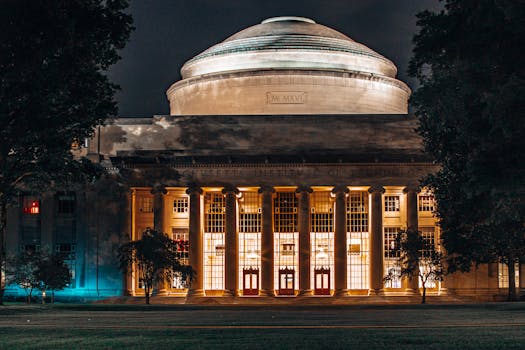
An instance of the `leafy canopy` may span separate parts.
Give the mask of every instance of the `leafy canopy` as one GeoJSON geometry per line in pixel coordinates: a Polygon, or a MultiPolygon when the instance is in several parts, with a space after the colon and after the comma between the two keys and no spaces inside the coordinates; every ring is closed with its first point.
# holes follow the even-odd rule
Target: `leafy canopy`
{"type": "Polygon", "coordinates": [[[36,277],[39,282],[39,289],[43,291],[49,290],[53,291],[61,290],[67,287],[71,282],[71,278],[72,278],[70,269],[65,260],[65,255],[58,253],[46,255],[39,263],[35,272],[36,277]]]}
{"type": "Polygon", "coordinates": [[[444,256],[434,245],[433,240],[427,239],[418,230],[410,229],[399,231],[396,237],[395,245],[393,251],[393,255],[397,257],[395,264],[396,268],[391,268],[385,276],[383,281],[390,281],[404,277],[415,278],[419,280],[423,289],[422,299],[422,303],[426,303],[426,290],[430,283],[434,283],[443,280],[446,272],[444,265],[444,256]]]}
{"type": "Polygon", "coordinates": [[[418,14],[419,33],[414,36],[414,53],[408,72],[422,83],[413,96],[412,104],[419,119],[419,132],[423,136],[426,150],[441,166],[441,170],[426,179],[426,183],[435,193],[444,246],[449,254],[450,270],[469,270],[472,264],[494,261],[506,263],[513,270],[513,262],[525,257],[525,151],[525,119],[522,106],[525,99],[525,50],[525,2],[510,0],[446,0],[440,13],[424,12],[418,14]]]}
{"type": "MultiPolygon", "coordinates": [[[[132,19],[125,11],[128,6],[128,0],[2,0],[0,4],[0,271],[5,260],[5,234],[7,205],[16,199],[20,192],[32,190],[42,192],[49,190],[56,184],[68,184],[99,175],[100,171],[85,159],[75,159],[71,151],[72,143],[79,142],[92,135],[95,127],[118,113],[114,96],[118,86],[110,82],[106,73],[108,68],[119,60],[118,50],[123,48],[130,36],[132,19]]],[[[4,288],[3,281],[0,281],[0,305],[4,288]]]]}
{"type": "Polygon", "coordinates": [[[191,266],[183,265],[180,260],[180,252],[182,248],[178,242],[171,239],[164,233],[148,228],[143,233],[141,239],[129,242],[120,246],[119,255],[120,267],[122,271],[127,272],[135,265],[135,270],[143,284],[145,291],[146,301],[149,305],[149,297],[154,286],[154,282],[168,282],[176,277],[180,277],[189,284],[194,276],[194,272],[191,266]]]}

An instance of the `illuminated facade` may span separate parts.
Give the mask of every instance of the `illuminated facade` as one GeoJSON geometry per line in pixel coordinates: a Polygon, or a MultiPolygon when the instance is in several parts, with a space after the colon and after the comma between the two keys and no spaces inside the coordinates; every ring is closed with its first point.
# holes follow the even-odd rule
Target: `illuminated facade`
{"type": "MultiPolygon", "coordinates": [[[[121,177],[119,184],[108,180],[94,189],[41,196],[32,194],[21,198],[21,208],[13,208],[9,216],[8,246],[13,251],[49,245],[66,254],[74,275],[74,284],[61,294],[91,297],[144,294],[142,284],[135,271],[123,277],[116,265],[115,248],[128,239],[137,239],[148,226],[164,232],[181,243],[180,258],[193,267],[198,275],[190,287],[178,278],[155,287],[154,294],[170,296],[298,297],[303,296],[337,297],[379,295],[413,295],[419,293],[418,280],[394,280],[384,284],[383,277],[395,265],[394,240],[399,229],[416,228],[439,249],[439,235],[432,194],[417,188],[420,179],[437,168],[423,152],[421,139],[414,131],[417,120],[406,112],[410,89],[395,77],[397,69],[388,59],[332,29],[300,17],[278,17],[243,30],[188,61],[182,68],[182,80],[174,83],[167,91],[171,115],[140,119],[120,119],[102,128],[83,152],[121,177]]],[[[489,264],[467,274],[457,274],[431,286],[430,293],[484,296],[505,295],[508,278],[497,264],[489,264]]]]}

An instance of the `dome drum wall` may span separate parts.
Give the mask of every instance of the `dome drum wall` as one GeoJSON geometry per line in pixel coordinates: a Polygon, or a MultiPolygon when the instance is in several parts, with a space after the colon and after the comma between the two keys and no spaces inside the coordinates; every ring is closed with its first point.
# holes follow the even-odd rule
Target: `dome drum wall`
{"type": "Polygon", "coordinates": [[[180,71],[184,79],[170,86],[167,92],[171,115],[252,115],[271,114],[275,115],[304,114],[407,114],[410,89],[402,82],[394,78],[398,70],[392,62],[365,46],[330,28],[317,24],[313,20],[297,17],[279,17],[269,19],[239,32],[188,61],[180,71]]]}
{"type": "Polygon", "coordinates": [[[253,72],[249,71],[243,72],[228,73],[185,80],[178,83],[169,90],[171,115],[198,115],[221,114],[243,115],[308,114],[405,114],[408,107],[407,102],[410,91],[404,84],[394,79],[358,73],[311,71],[294,70],[288,71],[277,71],[270,70],[253,72]]]}

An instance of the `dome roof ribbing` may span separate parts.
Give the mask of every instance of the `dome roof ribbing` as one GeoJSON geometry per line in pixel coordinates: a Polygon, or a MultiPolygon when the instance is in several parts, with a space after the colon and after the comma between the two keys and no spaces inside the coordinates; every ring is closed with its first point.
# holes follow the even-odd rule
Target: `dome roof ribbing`
{"type": "Polygon", "coordinates": [[[312,20],[306,18],[289,16],[271,18],[237,33],[218,44],[213,46],[191,59],[181,68],[183,79],[200,75],[245,70],[268,69],[314,69],[344,71],[358,71],[394,77],[397,72],[395,65],[389,60],[362,44],[356,42],[338,31],[316,23],[312,20]]]}

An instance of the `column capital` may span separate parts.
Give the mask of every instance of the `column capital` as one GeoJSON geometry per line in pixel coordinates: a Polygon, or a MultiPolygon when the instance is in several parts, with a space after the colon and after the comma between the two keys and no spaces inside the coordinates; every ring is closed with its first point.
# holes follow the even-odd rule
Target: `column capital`
{"type": "Polygon", "coordinates": [[[226,195],[230,193],[236,195],[240,192],[239,191],[237,187],[233,186],[225,186],[221,191],[223,195],[226,195]]]}
{"type": "Polygon", "coordinates": [[[295,193],[312,193],[313,191],[313,189],[309,186],[303,185],[296,187],[295,193]]]}
{"type": "Polygon", "coordinates": [[[344,185],[338,185],[334,186],[331,192],[334,194],[346,194],[350,192],[348,186],[344,185]]]}
{"type": "Polygon", "coordinates": [[[260,186],[258,192],[259,193],[261,194],[265,192],[270,193],[275,193],[275,190],[273,186],[269,186],[265,185],[266,186],[260,186]]]}
{"type": "Polygon", "coordinates": [[[376,185],[372,186],[368,189],[368,192],[372,194],[373,193],[379,193],[383,194],[385,191],[384,187],[376,185]]]}
{"type": "Polygon", "coordinates": [[[186,193],[187,194],[189,195],[194,194],[199,194],[199,195],[203,193],[203,191],[201,187],[199,186],[191,186],[187,188],[186,193]]]}
{"type": "Polygon", "coordinates": [[[403,193],[405,194],[413,192],[412,193],[416,192],[414,193],[418,194],[417,193],[421,192],[421,187],[416,185],[408,185],[410,186],[405,186],[404,190],[403,188],[403,193]]]}
{"type": "Polygon", "coordinates": [[[167,191],[164,185],[156,185],[151,189],[150,193],[154,195],[157,194],[167,194],[167,191]]]}

